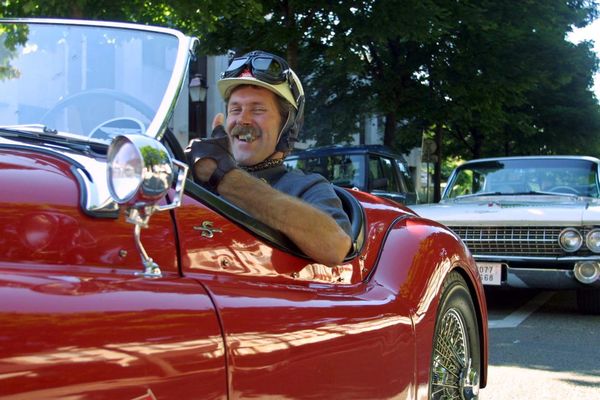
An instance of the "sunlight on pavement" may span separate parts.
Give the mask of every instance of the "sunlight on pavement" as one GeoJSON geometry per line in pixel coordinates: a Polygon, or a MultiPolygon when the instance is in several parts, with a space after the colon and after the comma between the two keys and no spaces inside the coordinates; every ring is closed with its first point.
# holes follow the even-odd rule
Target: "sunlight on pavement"
{"type": "Polygon", "coordinates": [[[541,400],[596,399],[600,398],[600,377],[587,374],[581,374],[571,371],[548,371],[528,368],[490,365],[488,371],[488,386],[481,391],[480,398],[487,400],[532,399],[541,400]]]}

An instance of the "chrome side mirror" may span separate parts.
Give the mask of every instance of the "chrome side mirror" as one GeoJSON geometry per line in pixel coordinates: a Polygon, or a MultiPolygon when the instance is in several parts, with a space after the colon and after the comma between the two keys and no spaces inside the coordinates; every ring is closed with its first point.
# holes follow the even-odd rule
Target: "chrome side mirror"
{"type": "Polygon", "coordinates": [[[135,225],[134,234],[136,246],[140,254],[144,268],[142,275],[152,277],[162,276],[160,268],[148,255],[141,242],[141,228],[148,228],[148,222],[152,214],[156,211],[163,211],[178,207],[181,203],[188,169],[187,164],[172,159],[164,146],[157,140],[147,136],[139,135],[122,135],[116,137],[110,144],[107,157],[108,165],[107,176],[110,195],[120,206],[126,208],[128,222],[135,225]],[[164,197],[175,182],[175,196],[170,204],[159,206],[158,202],[164,197]]]}

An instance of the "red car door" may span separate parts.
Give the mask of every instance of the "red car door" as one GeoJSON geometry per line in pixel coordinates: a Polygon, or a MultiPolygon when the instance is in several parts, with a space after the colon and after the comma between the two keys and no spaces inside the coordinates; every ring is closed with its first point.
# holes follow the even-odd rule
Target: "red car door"
{"type": "Polygon", "coordinates": [[[0,398],[50,399],[55,398],[100,399],[143,399],[226,398],[226,386],[223,342],[211,302],[198,283],[185,279],[153,279],[117,276],[111,273],[75,271],[68,268],[36,269],[10,268],[2,267],[0,271],[0,325],[2,329],[0,336],[0,398]]]}
{"type": "MultiPolygon", "coordinates": [[[[378,284],[355,279],[362,262],[359,257],[346,265],[331,269],[289,254],[256,237],[241,226],[210,210],[194,200],[186,198],[182,207],[176,210],[183,257],[182,263],[184,274],[203,283],[214,300],[225,332],[230,398],[333,398],[411,398],[415,395],[414,378],[415,348],[410,311],[399,295],[378,284]]],[[[379,228],[375,242],[380,243],[383,232],[379,228]]]]}
{"type": "Polygon", "coordinates": [[[226,398],[225,352],[221,330],[212,301],[199,282],[181,277],[177,260],[177,243],[172,215],[167,212],[155,214],[141,236],[150,256],[161,266],[164,276],[147,278],[135,275],[144,269],[134,239],[134,228],[122,215],[118,218],[101,218],[84,214],[80,206],[79,186],[71,170],[71,163],[48,152],[9,147],[0,149],[0,314],[0,398],[15,399],[141,399],[226,398]]]}

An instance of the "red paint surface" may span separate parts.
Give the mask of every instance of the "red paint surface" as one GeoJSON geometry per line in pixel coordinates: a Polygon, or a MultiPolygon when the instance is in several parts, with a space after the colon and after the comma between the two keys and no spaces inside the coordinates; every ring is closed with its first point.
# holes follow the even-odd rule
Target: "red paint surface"
{"type": "MultiPolygon", "coordinates": [[[[443,227],[406,214],[404,210],[367,194],[353,192],[364,204],[366,215],[366,242],[359,256],[333,270],[280,250],[189,197],[173,214],[164,211],[151,217],[150,228],[142,230],[142,240],[149,254],[161,267],[166,277],[150,279],[133,275],[142,267],[133,239],[133,226],[120,219],[94,219],[79,209],[79,188],[68,163],[44,154],[0,149],[0,327],[0,396],[21,395],[25,398],[75,397],[80,398],[138,398],[152,393],[157,399],[248,397],[325,398],[426,398],[432,335],[441,283],[449,270],[459,267],[470,282],[478,282],[474,265],[464,246],[443,227]],[[220,230],[211,238],[203,237],[197,228],[207,221],[220,230]],[[176,262],[178,244],[181,263],[176,262]]],[[[474,284],[473,293],[482,305],[483,321],[487,321],[481,284],[474,284]]],[[[481,337],[487,346],[486,330],[481,337]]]]}
{"type": "Polygon", "coordinates": [[[20,394],[24,398],[133,398],[142,395],[148,387],[160,399],[184,399],[191,393],[208,393],[210,398],[224,398],[226,385],[223,342],[212,304],[207,296],[195,282],[180,278],[152,280],[141,278],[125,278],[116,274],[85,273],[61,268],[41,269],[27,272],[20,264],[15,269],[1,268],[0,273],[0,324],[4,333],[0,336],[0,379],[0,397],[20,394]]]}

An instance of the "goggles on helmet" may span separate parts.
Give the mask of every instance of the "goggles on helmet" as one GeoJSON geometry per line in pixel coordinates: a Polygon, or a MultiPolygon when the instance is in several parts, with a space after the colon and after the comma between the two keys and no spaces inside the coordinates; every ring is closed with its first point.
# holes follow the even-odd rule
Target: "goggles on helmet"
{"type": "Polygon", "coordinates": [[[241,76],[245,71],[249,71],[254,78],[269,84],[276,84],[287,83],[297,104],[298,103],[301,93],[295,81],[292,76],[288,63],[282,58],[275,55],[258,51],[254,51],[241,57],[233,59],[229,66],[221,75],[221,79],[230,78],[235,78],[241,76]]]}

